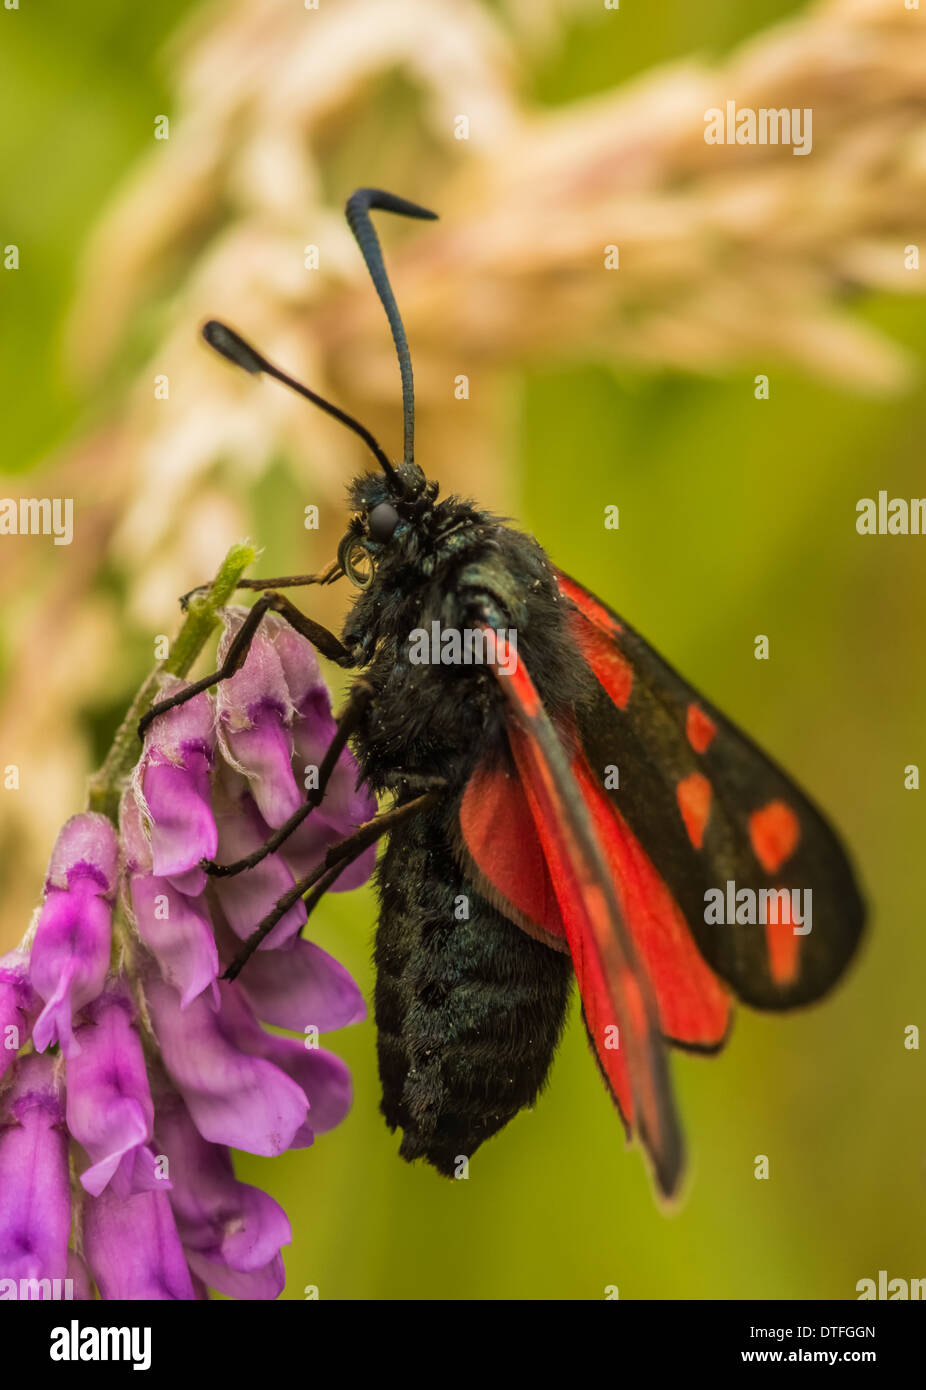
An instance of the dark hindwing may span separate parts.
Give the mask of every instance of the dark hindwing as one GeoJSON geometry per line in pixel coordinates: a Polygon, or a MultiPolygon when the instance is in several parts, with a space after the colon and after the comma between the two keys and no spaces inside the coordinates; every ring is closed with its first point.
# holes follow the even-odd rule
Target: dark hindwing
{"type": "Polygon", "coordinates": [[[858,944],[865,912],[849,862],[833,830],[803,792],[738,729],[688,685],[635,631],[577,582],[558,573],[559,590],[570,603],[569,622],[576,645],[597,679],[592,693],[577,712],[580,739],[593,773],[604,780],[606,768],[616,768],[619,784],[607,793],[672,893],[705,960],[744,1003],[760,1009],[783,1009],[811,1002],[825,993],[843,973],[858,944]],[[705,921],[707,892],[720,889],[726,915],[728,882],[738,890],[813,890],[810,933],[796,932],[783,896],[768,901],[769,925],[705,921]]]}

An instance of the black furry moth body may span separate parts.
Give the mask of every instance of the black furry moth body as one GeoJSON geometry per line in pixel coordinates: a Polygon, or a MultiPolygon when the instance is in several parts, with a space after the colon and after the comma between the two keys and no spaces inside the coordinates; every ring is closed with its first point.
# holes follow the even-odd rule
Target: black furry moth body
{"type": "Polygon", "coordinates": [[[349,739],[367,784],[392,805],[342,843],[260,923],[227,972],[232,978],[298,895],[311,910],[349,862],[382,835],[389,839],[378,866],[375,1008],[383,1112],[407,1159],[423,1158],[447,1175],[536,1098],[547,1077],[576,977],[586,1026],[601,1074],[629,1132],[638,1133],[662,1194],[676,1191],[685,1164],[667,1060],[668,1044],[710,1053],[724,1046],[735,999],[761,1009],[782,1010],[820,998],[840,976],[855,951],[865,916],[850,866],[833,830],[800,789],[600,600],[554,567],[540,545],[467,500],[445,497],[415,463],[412,371],[405,335],[370,216],[372,207],[420,218],[434,215],[391,194],[361,188],[347,203],[347,215],[389,319],[402,370],[405,458],[395,465],[362,425],[266,360],[230,329],[213,320],[203,330],[208,343],[241,368],[279,379],[354,430],[373,452],[381,471],[357,477],[350,489],[351,519],[334,563],[320,575],[245,584],[263,590],[216,672],[153,708],[142,724],[238,669],[264,613],[274,610],[344,668],[359,671],[320,774],[320,788],[263,849],[234,865],[206,865],[218,875],[245,871],[318,805],[337,755],[349,739]],[[280,589],[346,577],[360,590],[338,638],[293,606],[280,589]],[[753,894],[765,916],[751,928],[716,919],[704,905],[731,882],[753,894]],[[799,903],[812,893],[812,929],[799,903]]]}

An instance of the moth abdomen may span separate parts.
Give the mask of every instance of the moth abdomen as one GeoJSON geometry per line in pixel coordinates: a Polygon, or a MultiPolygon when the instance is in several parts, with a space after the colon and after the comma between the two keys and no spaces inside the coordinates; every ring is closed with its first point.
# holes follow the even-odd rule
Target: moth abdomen
{"type": "Polygon", "coordinates": [[[545,1081],[564,1022],[572,973],[569,957],[538,942],[507,921],[471,887],[455,861],[440,825],[421,815],[392,837],[378,874],[382,907],[374,951],[377,970],[375,1005],[383,1114],[391,1128],[403,1130],[400,1154],[410,1161],[421,1157],[449,1177],[459,1172],[460,1163],[526,1106],[532,1104],[545,1081]]]}

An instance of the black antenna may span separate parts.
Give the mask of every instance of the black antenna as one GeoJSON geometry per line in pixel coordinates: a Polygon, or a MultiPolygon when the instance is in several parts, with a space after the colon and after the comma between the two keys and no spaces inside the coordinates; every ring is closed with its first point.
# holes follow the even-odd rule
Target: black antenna
{"type": "Polygon", "coordinates": [[[217,320],[210,320],[202,327],[202,336],[209,345],[228,360],[253,375],[267,374],[301,395],[352,430],[365,442],[396,489],[402,491],[402,484],[387,456],[372,434],[354,418],[269,362],[231,328],[217,320]]]}
{"type": "Polygon", "coordinates": [[[436,219],[437,214],[403,198],[374,188],[362,188],[355,191],[346,203],[346,216],[385,310],[392,332],[401,373],[404,423],[404,461],[410,465],[414,458],[414,397],[412,364],[404,328],[385,267],[380,242],[369,215],[370,209],[378,209],[420,219],[436,219]]]}

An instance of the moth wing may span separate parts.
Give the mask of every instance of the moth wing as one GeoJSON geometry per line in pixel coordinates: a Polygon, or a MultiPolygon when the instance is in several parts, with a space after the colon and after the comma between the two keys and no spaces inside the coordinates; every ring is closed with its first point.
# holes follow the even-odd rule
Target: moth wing
{"type": "Polygon", "coordinates": [[[558,572],[559,590],[569,606],[568,621],[579,652],[596,677],[594,695],[576,715],[583,751],[597,782],[617,779],[618,785],[605,788],[612,805],[667,887],[706,962],[745,1004],[764,1009],[784,1009],[817,1000],[838,980],[856,950],[864,922],[864,908],[849,861],[835,833],[804,792],[748,738],[679,676],[634,630],[576,581],[558,572]],[[748,921],[751,896],[757,918],[763,911],[767,922],[748,921]],[[739,910],[744,920],[730,922],[730,909],[739,910]]]}
{"type": "MultiPolygon", "coordinates": [[[[729,991],[702,958],[679,907],[640,844],[593,775],[582,750],[572,754],[571,769],[607,866],[623,918],[646,968],[655,994],[662,1037],[678,1046],[697,1051],[717,1051],[728,1038],[732,1010],[729,991]]],[[[483,895],[521,929],[554,948],[568,950],[563,922],[550,873],[518,770],[495,760],[483,760],[466,786],[460,817],[469,870],[483,895]]]]}
{"type": "Polygon", "coordinates": [[[683,1168],[683,1143],[673,1099],[657,1004],[645,966],[626,925],[593,820],[563,745],[520,658],[509,676],[500,673],[499,666],[508,666],[508,655],[499,639],[498,664],[492,667],[507,701],[506,726],[518,791],[513,801],[498,778],[511,777],[510,770],[483,763],[468,784],[461,807],[461,827],[467,847],[485,876],[486,827],[490,825],[511,852],[502,855],[507,864],[526,854],[536,870],[542,864],[541,886],[529,887],[530,871],[521,875],[521,908],[525,918],[542,918],[537,925],[552,938],[567,943],[580,988],[586,1025],[603,1074],[627,1124],[637,1129],[651,1159],[660,1188],[667,1196],[676,1190],[683,1168]],[[486,815],[486,797],[515,808],[514,818],[499,824],[486,815]]]}

